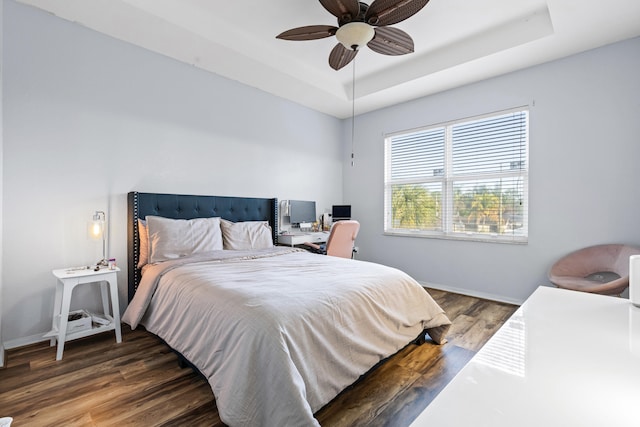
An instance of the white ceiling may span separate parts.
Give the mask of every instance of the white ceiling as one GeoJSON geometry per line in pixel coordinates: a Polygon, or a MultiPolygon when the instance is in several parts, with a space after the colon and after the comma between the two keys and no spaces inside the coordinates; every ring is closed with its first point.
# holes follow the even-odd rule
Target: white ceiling
{"type": "MultiPolygon", "coordinates": [[[[294,27],[317,24],[336,25],[336,19],[316,0],[18,0],[95,30],[254,87],[339,118],[350,117],[352,109],[352,63],[337,72],[328,66],[328,54],[336,43],[335,37],[310,41],[285,41],[274,38],[277,34],[294,27]]],[[[355,110],[358,114],[545,62],[625,39],[640,36],[640,0],[431,0],[419,13],[395,26],[410,34],[415,41],[415,53],[402,56],[384,56],[364,47],[356,56],[355,110]]]]}

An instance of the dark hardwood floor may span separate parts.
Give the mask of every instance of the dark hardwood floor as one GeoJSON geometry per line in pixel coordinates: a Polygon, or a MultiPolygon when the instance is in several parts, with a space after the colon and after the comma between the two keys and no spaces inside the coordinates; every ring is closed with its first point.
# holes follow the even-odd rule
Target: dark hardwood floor
{"type": "MultiPolygon", "coordinates": [[[[13,426],[222,426],[211,390],[205,380],[188,369],[179,369],[176,356],[156,337],[142,330],[133,331],[123,324],[123,343],[116,345],[112,332],[66,343],[63,361],[55,362],[55,348],[43,343],[8,351],[6,355],[6,368],[0,370],[0,416],[13,416],[13,426]]],[[[438,346],[428,342],[422,346],[410,345],[374,369],[315,414],[322,426],[408,426],[518,307],[431,289],[430,293],[444,309],[453,323],[446,345],[438,346]]]]}

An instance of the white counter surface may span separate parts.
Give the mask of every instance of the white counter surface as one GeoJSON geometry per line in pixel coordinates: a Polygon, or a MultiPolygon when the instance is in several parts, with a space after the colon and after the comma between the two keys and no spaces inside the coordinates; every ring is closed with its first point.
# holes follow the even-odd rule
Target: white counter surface
{"type": "Polygon", "coordinates": [[[640,308],[634,306],[626,299],[584,293],[540,286],[477,354],[456,376],[413,423],[410,427],[483,426],[491,427],[562,426],[598,427],[609,426],[640,426],[640,308]]]}

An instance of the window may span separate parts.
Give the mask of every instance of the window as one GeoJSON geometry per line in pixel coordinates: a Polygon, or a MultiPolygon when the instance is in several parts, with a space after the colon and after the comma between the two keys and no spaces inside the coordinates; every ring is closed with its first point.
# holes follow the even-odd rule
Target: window
{"type": "Polygon", "coordinates": [[[389,135],[385,139],[385,234],[508,242],[526,242],[528,233],[527,205],[528,153],[528,110],[521,108],[389,135]]]}

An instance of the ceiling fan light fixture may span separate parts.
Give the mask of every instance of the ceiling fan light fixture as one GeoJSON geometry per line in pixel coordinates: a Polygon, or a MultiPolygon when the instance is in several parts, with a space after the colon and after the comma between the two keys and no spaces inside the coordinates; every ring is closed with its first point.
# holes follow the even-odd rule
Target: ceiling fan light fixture
{"type": "Polygon", "coordinates": [[[363,22],[350,22],[340,27],[336,32],[336,37],[339,42],[348,49],[356,50],[370,42],[375,37],[375,29],[370,25],[363,22]]]}
{"type": "Polygon", "coordinates": [[[335,70],[340,70],[354,59],[360,48],[366,45],[373,51],[381,54],[394,56],[403,55],[414,52],[414,43],[410,35],[399,29],[388,26],[401,22],[412,16],[422,9],[431,0],[374,0],[370,5],[358,0],[319,0],[322,6],[338,20],[338,27],[327,25],[313,25],[294,28],[279,34],[276,38],[286,40],[313,40],[336,36],[338,42],[331,51],[329,55],[329,66],[335,70]]]}

